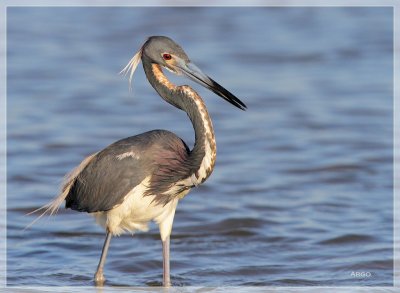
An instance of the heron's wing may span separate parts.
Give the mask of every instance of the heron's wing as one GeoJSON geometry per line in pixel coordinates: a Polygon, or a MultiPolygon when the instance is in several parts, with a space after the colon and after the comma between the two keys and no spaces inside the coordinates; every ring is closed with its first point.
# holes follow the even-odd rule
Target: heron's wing
{"type": "Polygon", "coordinates": [[[152,173],[152,167],[151,160],[143,156],[143,151],[145,147],[132,137],[117,142],[98,153],[80,173],[76,177],[72,183],[68,194],[66,198],[66,208],[70,208],[74,210],[90,212],[107,211],[122,203],[125,197],[133,188],[141,183],[145,177],[152,173]]]}
{"type": "MultiPolygon", "coordinates": [[[[144,195],[154,194],[162,198],[172,185],[188,173],[187,167],[184,163],[188,152],[187,148],[183,141],[171,132],[159,130],[149,132],[120,140],[96,154],[87,165],[76,177],[71,183],[69,192],[66,198],[66,207],[76,210],[90,212],[107,211],[121,204],[130,191],[142,182],[146,177],[151,176],[150,185],[145,187],[149,190],[144,195]]],[[[156,201],[165,204],[163,200],[156,201]]],[[[167,202],[171,199],[168,195],[167,202]]]]}

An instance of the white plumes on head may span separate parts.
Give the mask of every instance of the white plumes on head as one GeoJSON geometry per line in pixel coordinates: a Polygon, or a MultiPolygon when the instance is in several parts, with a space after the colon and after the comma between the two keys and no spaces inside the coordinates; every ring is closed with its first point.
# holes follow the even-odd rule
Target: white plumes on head
{"type": "Polygon", "coordinates": [[[124,74],[125,77],[129,72],[129,86],[130,92],[132,89],[132,81],[133,75],[137,67],[140,62],[142,55],[142,47],[133,57],[125,67],[121,70],[120,74],[124,74]]]}

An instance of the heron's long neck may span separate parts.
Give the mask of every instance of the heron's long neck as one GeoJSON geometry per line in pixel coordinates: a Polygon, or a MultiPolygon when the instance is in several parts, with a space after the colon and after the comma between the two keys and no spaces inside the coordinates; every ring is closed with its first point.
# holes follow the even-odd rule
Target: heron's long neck
{"type": "Polygon", "coordinates": [[[205,105],[200,96],[189,86],[177,86],[170,82],[163,73],[160,66],[142,59],[146,75],[150,83],[163,99],[174,106],[186,112],[192,122],[195,133],[195,143],[193,148],[190,153],[191,165],[191,171],[196,176],[195,180],[198,180],[198,184],[204,181],[211,173],[215,165],[216,153],[216,143],[212,123],[205,105]]]}

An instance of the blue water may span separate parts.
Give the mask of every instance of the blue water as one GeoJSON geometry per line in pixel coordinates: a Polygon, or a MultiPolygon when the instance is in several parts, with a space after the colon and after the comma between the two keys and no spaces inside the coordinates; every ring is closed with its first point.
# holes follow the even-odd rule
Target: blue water
{"type": "MultiPolygon", "coordinates": [[[[214,123],[218,148],[216,169],[207,182],[193,191],[179,203],[171,241],[172,284],[179,286],[393,286],[393,10],[389,7],[352,8],[282,7],[235,8],[79,7],[10,7],[7,12],[7,286],[94,286],[92,279],[100,255],[105,233],[87,214],[61,209],[58,215],[43,219],[28,229],[23,229],[35,218],[26,214],[50,201],[58,193],[62,178],[86,156],[121,138],[158,128],[174,131],[192,147],[194,139],[193,129],[185,114],[162,101],[146,81],[141,65],[135,74],[132,94],[128,89],[128,83],[118,74],[149,35],[167,35],[180,44],[189,56],[202,70],[231,91],[248,105],[246,113],[236,109],[212,93],[183,79],[170,76],[176,83],[192,85],[204,98],[214,123]]],[[[147,232],[113,238],[105,270],[106,286],[159,286],[162,279],[161,244],[156,226],[147,232]]]]}

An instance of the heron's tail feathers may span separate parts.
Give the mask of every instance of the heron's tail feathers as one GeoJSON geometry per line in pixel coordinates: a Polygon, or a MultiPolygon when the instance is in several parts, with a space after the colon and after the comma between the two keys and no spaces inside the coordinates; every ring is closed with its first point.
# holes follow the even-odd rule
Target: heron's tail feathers
{"type": "Polygon", "coordinates": [[[28,225],[24,228],[26,229],[30,227],[46,214],[50,216],[57,213],[61,205],[69,194],[69,192],[75,181],[81,172],[89,163],[97,153],[94,153],[83,160],[77,167],[67,174],[62,185],[61,193],[50,202],[43,206],[27,214],[28,215],[37,214],[35,213],[41,212],[41,214],[28,225]]]}

